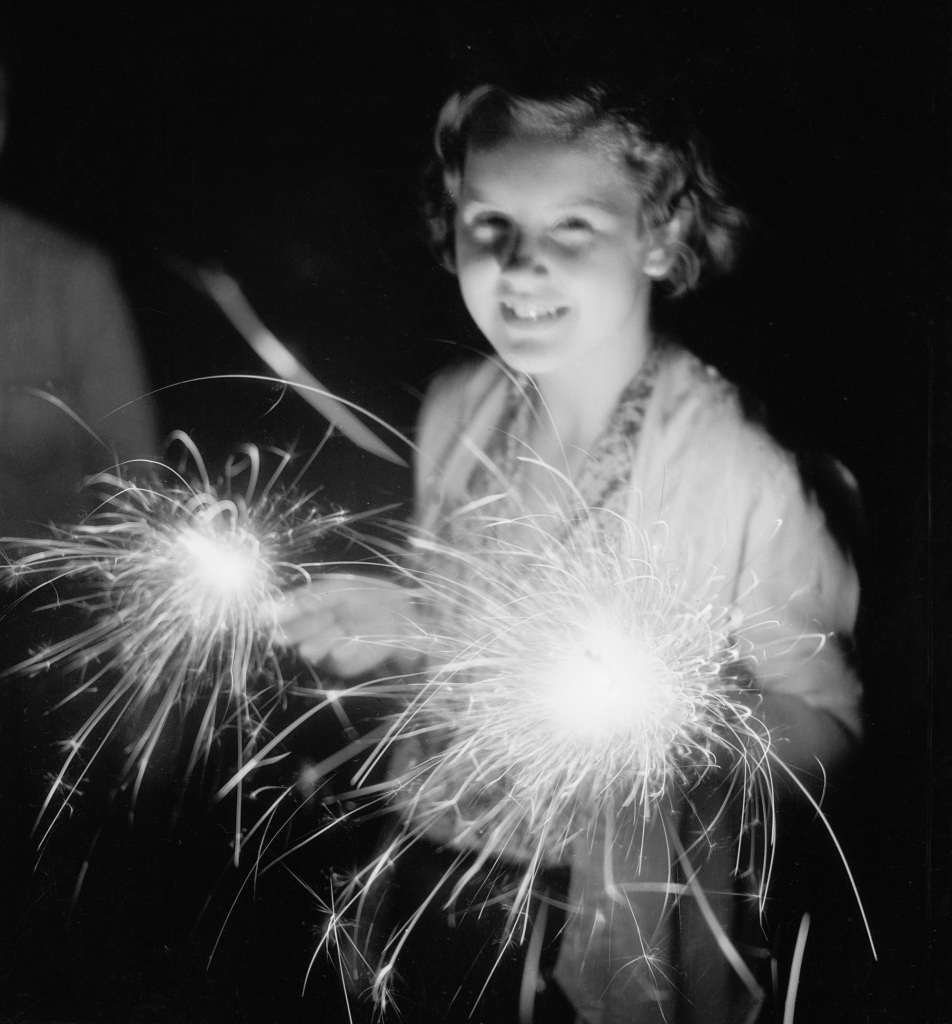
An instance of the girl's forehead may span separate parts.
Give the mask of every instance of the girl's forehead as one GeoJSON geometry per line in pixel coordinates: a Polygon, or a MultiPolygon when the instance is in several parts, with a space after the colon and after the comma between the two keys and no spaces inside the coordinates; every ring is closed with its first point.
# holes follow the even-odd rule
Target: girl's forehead
{"type": "Polygon", "coordinates": [[[499,201],[507,197],[569,205],[588,202],[600,205],[627,206],[636,199],[632,175],[622,160],[603,146],[533,137],[514,137],[491,147],[472,148],[467,152],[462,177],[461,199],[479,201],[499,201]]]}

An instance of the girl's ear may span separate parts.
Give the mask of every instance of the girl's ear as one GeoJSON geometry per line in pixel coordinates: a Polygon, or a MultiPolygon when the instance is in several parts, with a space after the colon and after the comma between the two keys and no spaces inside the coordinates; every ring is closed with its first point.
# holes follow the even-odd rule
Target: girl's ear
{"type": "Polygon", "coordinates": [[[683,216],[680,212],[675,214],[667,224],[652,232],[652,242],[646,254],[643,269],[645,274],[654,279],[664,279],[669,273],[676,259],[676,255],[683,231],[683,216]]]}

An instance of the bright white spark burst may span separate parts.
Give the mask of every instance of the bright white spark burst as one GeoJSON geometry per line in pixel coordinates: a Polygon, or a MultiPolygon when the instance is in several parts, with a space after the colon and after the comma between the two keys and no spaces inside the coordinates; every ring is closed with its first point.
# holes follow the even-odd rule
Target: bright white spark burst
{"type": "MultiPolygon", "coordinates": [[[[409,644],[428,651],[428,670],[417,679],[389,676],[339,691],[337,703],[372,692],[400,700],[405,710],[312,768],[311,791],[345,757],[372,750],[345,801],[386,799],[403,813],[403,831],[335,895],[324,942],[352,964],[359,959],[378,1007],[390,1006],[398,955],[429,903],[455,900],[469,880],[500,856],[523,866],[506,897],[512,913],[509,938],[523,937],[537,871],[563,860],[572,842],[585,842],[593,823],[621,809],[639,827],[664,815],[712,771],[742,805],[742,818],[762,821],[767,841],[758,873],[765,885],[769,869],[774,754],[743,687],[743,646],[726,613],[686,587],[674,567],[658,565],[644,537],[628,523],[601,511],[581,510],[567,532],[544,517],[523,517],[514,535],[487,519],[484,537],[464,550],[431,538],[415,538],[418,557],[402,570],[433,613],[429,631],[409,644]],[[403,853],[423,836],[476,855],[460,882],[447,878],[391,936],[379,960],[364,959],[361,917],[403,853]],[[399,771],[391,785],[368,784],[373,769],[389,756],[399,771]],[[606,518],[617,542],[604,544],[606,518]]],[[[89,630],[36,654],[18,670],[40,672],[52,665],[84,672],[83,690],[108,677],[117,680],[80,732],[67,742],[68,756],[53,791],[65,788],[69,765],[125,719],[147,711],[148,723],[130,747],[126,770],[142,775],[174,708],[203,701],[202,726],[191,754],[189,770],[229,723],[244,735],[243,764],[222,793],[233,790],[294,731],[294,724],[262,743],[270,711],[283,699],[272,605],[289,586],[310,576],[301,557],[348,520],[342,513],[325,516],[274,487],[278,472],[259,490],[257,456],[250,448],[241,470],[233,467],[216,487],[204,475],[197,486],[178,476],[168,485],[145,487],[118,474],[98,480],[108,492],[98,510],[81,525],[20,546],[34,549],[10,566],[13,576],[76,584],[80,595],[65,599],[95,614],[89,630]]],[[[241,847],[241,820],[236,816],[235,856],[241,847]]],[[[401,568],[382,555],[387,572],[401,568]]]]}
{"type": "MultiPolygon", "coordinates": [[[[467,883],[499,858],[522,865],[520,878],[508,893],[511,939],[525,933],[529,904],[538,870],[564,861],[571,843],[587,842],[593,822],[609,820],[615,812],[630,817],[635,834],[667,816],[711,772],[742,803],[744,815],[771,823],[770,737],[757,720],[747,693],[743,641],[734,635],[728,611],[711,604],[705,592],[688,592],[676,567],[659,564],[646,538],[629,523],[601,510],[580,510],[570,529],[544,516],[521,518],[514,532],[489,519],[467,551],[426,537],[414,542],[420,558],[410,571],[433,611],[428,675],[410,688],[406,703],[358,784],[387,749],[395,775],[391,799],[405,820],[402,834],[338,894],[325,941],[353,965],[365,925],[360,920],[400,855],[422,836],[472,855],[462,879],[426,899],[453,902],[467,883]]],[[[397,957],[419,917],[419,913],[396,929],[366,982],[380,1008],[389,1004],[397,957]]],[[[766,853],[760,877],[769,873],[766,853]]]]}
{"type": "Polygon", "coordinates": [[[290,456],[279,452],[278,467],[262,486],[260,452],[250,446],[229,462],[220,480],[211,482],[197,451],[184,434],[175,435],[193,459],[192,480],[166,466],[150,463],[150,483],[138,482],[121,471],[96,477],[89,485],[102,499],[95,511],[75,527],[53,527],[49,538],[5,540],[4,544],[17,553],[9,572],[18,584],[37,582],[34,590],[50,587],[57,596],[51,607],[72,605],[89,611],[93,624],[79,633],[48,646],[9,671],[34,675],[54,668],[83,675],[73,697],[105,687],[105,696],[77,733],[64,744],[67,754],[46,806],[59,794],[67,802],[76,785],[74,766],[84,773],[103,742],[125,722],[134,723],[124,771],[139,782],[175,711],[202,703],[201,721],[185,773],[210,751],[225,727],[238,728],[238,757],[245,760],[260,742],[271,712],[282,703],[284,686],[275,645],[279,634],[273,607],[290,584],[309,579],[307,558],[348,520],[343,513],[320,514],[310,498],[276,486],[290,456]]]}
{"type": "Polygon", "coordinates": [[[610,525],[623,542],[607,549],[603,538],[605,513],[588,512],[563,540],[550,536],[551,521],[522,520],[539,535],[528,548],[497,541],[489,552],[478,555],[442,553],[440,576],[427,578],[435,606],[443,606],[440,634],[433,637],[433,674],[401,724],[401,731],[431,730],[434,748],[415,770],[413,816],[419,821],[452,818],[454,832],[499,852],[521,848],[535,860],[555,857],[607,800],[619,801],[647,819],[672,783],[689,790],[709,768],[749,750],[751,738],[762,757],[765,743],[737,681],[725,670],[742,657],[726,614],[696,594],[684,594],[673,568],[656,564],[644,538],[620,519],[610,525]]]}
{"type": "Polygon", "coordinates": [[[670,717],[671,691],[676,684],[664,663],[651,649],[649,638],[625,635],[596,621],[579,625],[578,633],[563,658],[558,660],[540,698],[540,711],[554,731],[568,742],[585,741],[596,743],[627,739],[634,727],[642,732],[664,726],[670,717]]]}
{"type": "Polygon", "coordinates": [[[186,586],[190,582],[195,585],[199,602],[205,603],[211,596],[226,600],[257,589],[257,578],[266,573],[267,563],[263,560],[260,544],[254,534],[246,530],[242,536],[227,534],[204,536],[194,528],[183,528],[176,539],[185,552],[186,586]]]}

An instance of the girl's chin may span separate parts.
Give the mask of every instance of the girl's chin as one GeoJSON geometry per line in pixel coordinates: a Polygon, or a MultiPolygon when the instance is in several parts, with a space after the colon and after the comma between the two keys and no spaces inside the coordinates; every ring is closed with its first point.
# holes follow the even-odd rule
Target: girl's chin
{"type": "Polygon", "coordinates": [[[551,355],[533,354],[523,352],[515,353],[511,351],[502,352],[496,351],[508,368],[515,372],[534,377],[545,376],[558,372],[560,365],[560,361],[551,355]]]}
{"type": "Polygon", "coordinates": [[[555,370],[564,360],[564,354],[551,341],[547,342],[537,339],[518,339],[506,338],[492,340],[494,351],[511,369],[532,375],[555,370]]]}

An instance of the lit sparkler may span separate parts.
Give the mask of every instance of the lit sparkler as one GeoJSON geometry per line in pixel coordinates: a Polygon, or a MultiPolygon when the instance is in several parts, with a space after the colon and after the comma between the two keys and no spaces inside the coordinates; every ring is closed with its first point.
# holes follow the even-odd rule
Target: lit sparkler
{"type": "MultiPolygon", "coordinates": [[[[66,781],[77,764],[84,773],[95,754],[123,722],[146,722],[131,741],[124,772],[139,784],[165,729],[177,711],[202,704],[201,722],[186,769],[186,775],[229,725],[239,730],[238,757],[247,758],[258,746],[272,712],[282,704],[284,686],[278,656],[279,631],[274,609],[284,590],[308,577],[316,547],[341,532],[348,518],[342,511],[323,515],[309,496],[278,486],[291,456],[280,452],[277,469],[263,483],[260,451],[248,446],[230,461],[221,479],[213,483],[187,435],[172,435],[193,458],[195,480],[158,463],[145,464],[153,479],[148,483],[135,481],[123,468],[95,477],[88,485],[102,495],[98,508],[75,527],[54,527],[49,538],[5,540],[17,555],[8,568],[13,580],[56,592],[54,606],[71,605],[89,611],[93,623],[77,635],[55,642],[7,672],[39,674],[54,666],[67,673],[80,672],[83,677],[70,699],[105,685],[107,695],[66,745],[66,757],[44,807],[45,814],[58,794],[66,806],[78,783],[66,781]]],[[[236,857],[240,823],[236,821],[236,857]]]]}
{"type": "MultiPolygon", "coordinates": [[[[687,585],[676,567],[659,564],[646,538],[625,520],[600,510],[579,510],[570,523],[541,515],[507,521],[471,516],[473,543],[460,547],[429,537],[414,538],[415,557],[404,568],[381,554],[378,564],[402,573],[431,616],[423,635],[373,639],[427,654],[425,673],[361,682],[318,700],[338,708],[347,697],[376,693],[400,700],[403,710],[311,769],[315,783],[349,758],[370,751],[343,800],[371,805],[385,799],[400,812],[404,826],[378,855],[335,894],[324,941],[366,978],[378,1007],[390,1005],[398,956],[427,907],[455,903],[466,885],[498,861],[518,865],[504,898],[511,910],[505,941],[525,938],[534,883],[543,867],[564,862],[572,848],[590,841],[597,823],[627,818],[629,836],[669,822],[706,775],[722,780],[743,821],[759,819],[766,837],[758,873],[764,886],[769,875],[773,770],[779,763],[744,687],[745,647],[728,613],[687,585]],[[363,947],[367,917],[398,859],[422,837],[459,851],[462,876],[448,874],[407,921],[398,923],[374,957],[363,947]],[[387,759],[393,776],[385,783],[369,781],[387,759]]],[[[241,730],[241,766],[221,793],[232,792],[294,732],[294,723],[265,738],[269,714],[283,699],[274,608],[284,591],[311,578],[304,556],[348,520],[340,513],[322,517],[306,499],[293,499],[275,487],[279,472],[258,489],[259,462],[252,448],[217,486],[204,475],[197,486],[177,474],[169,485],[145,487],[118,474],[98,478],[109,494],[85,523],[38,542],[11,567],[16,575],[77,584],[83,592],[71,601],[95,613],[89,630],[38,653],[19,670],[39,672],[52,664],[84,672],[83,690],[110,674],[119,680],[71,742],[59,783],[82,749],[96,747],[125,717],[148,711],[149,723],[130,749],[126,769],[141,776],[174,708],[203,702],[202,725],[188,765],[193,766],[227,722],[241,730]]],[[[691,851],[673,834],[671,848],[689,882],[651,881],[675,898],[692,894],[691,851]]],[[[717,940],[746,983],[743,962],[725,935],[717,940]]],[[[237,817],[234,855],[240,849],[241,821],[237,817]]]]}
{"type": "Polygon", "coordinates": [[[542,859],[556,857],[609,797],[646,819],[672,783],[689,788],[712,766],[747,749],[752,734],[764,742],[736,680],[725,671],[743,655],[726,612],[681,591],[674,569],[656,564],[645,541],[628,523],[610,516],[624,543],[606,546],[599,513],[589,512],[564,539],[550,535],[551,523],[541,518],[519,522],[537,536],[529,547],[498,540],[482,555],[453,554],[459,569],[428,580],[430,588],[452,591],[439,635],[433,638],[435,672],[409,715],[408,728],[418,729],[421,716],[431,721],[434,732],[448,737],[437,759],[419,779],[414,814],[455,816],[454,829],[497,852],[512,848],[514,835],[522,835],[542,859]]]}
{"type": "MultiPolygon", "coordinates": [[[[337,895],[326,939],[367,983],[379,1007],[389,1004],[397,958],[428,903],[452,905],[469,883],[501,861],[521,866],[505,900],[511,909],[507,938],[525,937],[534,883],[541,869],[565,861],[573,844],[588,842],[597,823],[627,818],[629,835],[639,835],[669,818],[707,774],[714,774],[742,805],[742,817],[755,814],[770,827],[772,754],[769,735],[757,720],[745,685],[744,648],[727,612],[685,586],[675,567],[659,564],[646,538],[626,521],[604,511],[580,510],[568,530],[551,516],[528,516],[504,524],[486,517],[465,550],[425,537],[414,542],[421,557],[411,572],[433,613],[428,675],[408,684],[407,704],[356,780],[355,796],[385,752],[389,752],[393,777],[391,800],[405,822],[399,835],[337,895]],[[359,948],[379,889],[402,854],[422,837],[460,852],[461,877],[445,878],[408,922],[396,928],[377,958],[359,948]],[[353,967],[364,956],[367,970],[353,967]]],[[[765,853],[762,878],[769,873],[769,855],[765,853]]],[[[680,853],[686,866],[691,850],[680,853]]]]}

